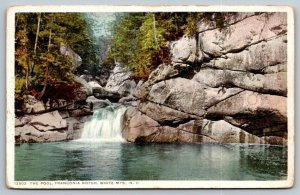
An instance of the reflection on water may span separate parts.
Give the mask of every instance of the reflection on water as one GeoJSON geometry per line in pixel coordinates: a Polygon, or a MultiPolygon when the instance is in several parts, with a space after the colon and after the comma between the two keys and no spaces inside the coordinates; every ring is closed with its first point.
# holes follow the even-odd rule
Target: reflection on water
{"type": "Polygon", "coordinates": [[[23,144],[15,147],[15,179],[18,180],[277,180],[286,179],[287,173],[287,147],[260,145],[201,145],[195,144],[191,145],[185,144],[181,145],[177,144],[160,144],[140,145],[125,143],[110,142],[106,143],[100,142],[93,142],[74,141],[69,142],[38,144],[23,144]]]}

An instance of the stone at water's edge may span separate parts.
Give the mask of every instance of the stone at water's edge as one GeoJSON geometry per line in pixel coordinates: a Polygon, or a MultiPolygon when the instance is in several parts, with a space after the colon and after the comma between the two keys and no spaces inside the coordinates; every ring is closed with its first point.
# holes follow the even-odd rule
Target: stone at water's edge
{"type": "Polygon", "coordinates": [[[110,105],[111,105],[111,103],[108,99],[104,100],[99,99],[93,96],[89,96],[86,100],[87,103],[92,110],[97,110],[95,109],[106,107],[110,105]]]}
{"type": "Polygon", "coordinates": [[[131,142],[135,142],[137,138],[141,138],[150,136],[154,134],[157,130],[156,127],[160,126],[159,125],[158,123],[149,117],[143,114],[134,108],[130,106],[126,111],[123,117],[122,124],[122,135],[126,140],[131,142]]]}
{"type": "Polygon", "coordinates": [[[25,115],[24,117],[16,118],[15,123],[16,128],[15,129],[15,138],[17,143],[30,142],[40,142],[57,141],[61,141],[67,139],[67,134],[66,130],[67,126],[67,121],[61,117],[58,111],[50,112],[38,115],[25,115]]]}
{"type": "Polygon", "coordinates": [[[225,100],[207,109],[207,117],[216,118],[226,116],[225,119],[226,120],[237,126],[253,133],[262,135],[264,133],[256,133],[252,132],[265,128],[271,128],[275,126],[287,123],[287,112],[286,107],[287,103],[285,97],[265,94],[261,94],[254,92],[249,91],[245,91],[241,93],[225,100]]]}
{"type": "Polygon", "coordinates": [[[68,111],[55,111],[43,113],[44,114],[27,115],[16,117],[15,122],[15,143],[38,143],[51,142],[64,141],[76,139],[80,138],[83,129],[84,123],[90,120],[92,112],[87,112],[82,109],[72,109],[68,111]]]}
{"type": "Polygon", "coordinates": [[[157,69],[152,72],[146,82],[138,84],[134,94],[140,101],[138,106],[132,110],[125,113],[124,119],[123,134],[129,142],[174,142],[221,143],[248,143],[286,145],[287,141],[287,35],[286,13],[239,13],[226,17],[226,26],[220,30],[213,21],[199,21],[197,38],[185,36],[170,44],[171,63],[159,65],[157,69]]]}
{"type": "Polygon", "coordinates": [[[214,121],[201,118],[195,120],[191,120],[175,126],[163,126],[151,118],[137,110],[136,108],[131,107],[125,112],[122,127],[122,135],[127,141],[137,143],[171,143],[175,142],[182,143],[241,143],[264,144],[286,145],[287,141],[286,138],[279,136],[257,136],[247,132],[238,127],[234,126],[223,120],[214,121]]]}

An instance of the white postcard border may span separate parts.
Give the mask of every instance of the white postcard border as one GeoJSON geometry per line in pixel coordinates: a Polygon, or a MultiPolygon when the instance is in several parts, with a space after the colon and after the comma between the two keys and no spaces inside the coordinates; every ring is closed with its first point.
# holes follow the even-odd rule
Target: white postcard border
{"type": "Polygon", "coordinates": [[[79,5],[75,6],[67,5],[42,5],[40,6],[17,6],[9,8],[7,14],[7,43],[6,47],[7,51],[6,60],[6,147],[6,181],[7,187],[12,188],[37,189],[86,189],[101,188],[105,189],[124,188],[138,189],[141,188],[230,188],[288,188],[294,186],[294,130],[295,126],[294,121],[294,41],[294,13],[293,8],[286,6],[225,6],[221,5],[207,6],[116,6],[94,5],[79,5]],[[288,173],[287,180],[269,181],[219,181],[215,180],[191,181],[164,181],[160,180],[150,181],[125,181],[121,180],[73,181],[14,181],[15,148],[14,139],[15,120],[14,117],[14,90],[15,82],[14,65],[15,57],[14,55],[15,13],[22,12],[177,12],[175,11],[192,12],[211,12],[215,11],[226,12],[287,12],[288,28],[287,32],[288,34],[288,95],[287,107],[288,115],[288,173]]]}

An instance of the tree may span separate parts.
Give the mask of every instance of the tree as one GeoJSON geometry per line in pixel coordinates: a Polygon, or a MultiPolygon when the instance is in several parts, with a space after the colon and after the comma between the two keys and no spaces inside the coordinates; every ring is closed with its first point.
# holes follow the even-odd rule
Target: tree
{"type": "Polygon", "coordinates": [[[161,63],[162,63],[162,59],[160,59],[159,53],[161,49],[166,46],[166,41],[164,37],[165,29],[156,24],[155,15],[154,13],[148,13],[143,17],[143,22],[139,29],[139,33],[137,35],[137,47],[136,51],[132,60],[133,67],[135,74],[134,76],[141,78],[147,78],[150,73],[161,63]]]}
{"type": "Polygon", "coordinates": [[[37,86],[44,86],[40,92],[39,99],[43,95],[50,80],[61,82],[73,82],[73,76],[74,70],[72,66],[72,62],[70,58],[60,53],[60,49],[61,45],[67,45],[70,47],[83,58],[85,64],[89,64],[98,63],[97,57],[97,51],[95,48],[95,43],[92,42],[91,34],[89,32],[88,25],[82,14],[78,13],[16,13],[15,55],[16,83],[16,92],[22,92],[22,90],[30,88],[35,89],[41,89],[37,86]]]}
{"type": "Polygon", "coordinates": [[[39,33],[40,29],[41,13],[38,13],[38,17],[37,26],[36,35],[33,54],[33,59],[31,69],[31,74],[33,74],[35,65],[36,52],[38,41],[39,33]]]}
{"type": "Polygon", "coordinates": [[[166,15],[159,13],[125,13],[123,14],[118,14],[115,21],[111,24],[112,44],[107,57],[106,62],[109,61],[112,63],[116,60],[125,66],[129,67],[134,71],[133,77],[137,79],[147,79],[152,70],[154,70],[160,63],[169,62],[169,52],[167,48],[167,41],[172,39],[169,32],[178,30],[178,27],[172,23],[171,15],[166,15]]]}

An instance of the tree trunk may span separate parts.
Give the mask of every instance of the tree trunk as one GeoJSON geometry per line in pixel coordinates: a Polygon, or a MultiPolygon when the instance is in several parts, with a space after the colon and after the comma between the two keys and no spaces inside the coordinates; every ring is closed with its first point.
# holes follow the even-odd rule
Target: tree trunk
{"type": "MultiPolygon", "coordinates": [[[[41,92],[38,98],[39,99],[41,99],[44,95],[48,84],[49,70],[49,63],[47,58],[46,67],[45,74],[44,78],[45,77],[43,90],[41,92]]],[[[48,55],[50,51],[51,42],[52,34],[52,30],[53,18],[54,18],[52,14],[52,17],[50,27],[49,38],[48,47],[47,51],[48,49],[48,55]]]]}
{"type": "Polygon", "coordinates": [[[49,37],[48,48],[48,52],[49,54],[51,44],[52,30],[53,18],[55,17],[52,16],[50,28],[49,37]]]}
{"type": "Polygon", "coordinates": [[[154,38],[156,46],[157,49],[158,47],[158,43],[156,35],[156,24],[154,23],[156,23],[155,19],[155,15],[153,12],[153,30],[154,38]]]}
{"type": "Polygon", "coordinates": [[[29,81],[29,62],[27,62],[26,76],[25,81],[25,85],[26,91],[28,89],[29,81]]]}
{"type": "Polygon", "coordinates": [[[40,28],[41,14],[40,12],[38,15],[38,19],[37,28],[35,40],[34,49],[34,53],[32,62],[31,71],[31,75],[32,75],[34,71],[35,65],[36,52],[38,40],[40,28]]]}
{"type": "MultiPolygon", "coordinates": [[[[25,85],[26,91],[28,89],[29,83],[29,75],[30,69],[29,60],[29,56],[27,56],[26,61],[27,66],[26,71],[25,85]]],[[[27,31],[27,25],[25,25],[25,31],[27,31]]],[[[27,47],[25,50],[26,54],[27,52],[27,47]]],[[[26,48],[26,45],[25,46],[26,48]]]]}

